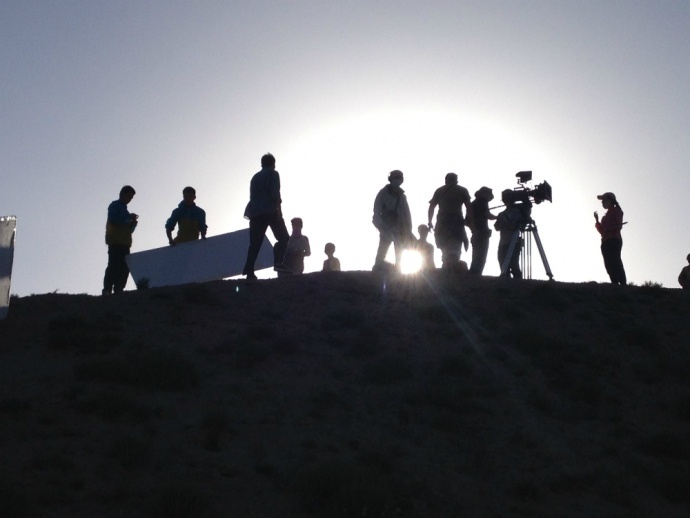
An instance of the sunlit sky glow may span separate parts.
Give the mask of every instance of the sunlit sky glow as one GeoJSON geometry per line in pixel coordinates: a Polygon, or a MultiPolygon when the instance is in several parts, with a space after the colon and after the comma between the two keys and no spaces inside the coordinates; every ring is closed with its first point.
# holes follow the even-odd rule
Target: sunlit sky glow
{"type": "MultiPolygon", "coordinates": [[[[484,184],[493,188],[498,201],[502,189],[514,187],[516,171],[533,169],[535,183],[547,180],[553,187],[555,203],[536,206],[533,212],[556,281],[607,281],[591,212],[602,209],[595,195],[615,191],[625,212],[623,260],[630,280],[639,284],[651,280],[672,288],[690,250],[690,219],[687,214],[690,108],[690,3],[682,1],[356,1],[342,3],[300,0],[218,2],[9,0],[0,4],[0,215],[17,215],[17,235],[12,292],[22,295],[52,291],[99,294],[107,256],[103,238],[106,208],[124,184],[132,184],[138,193],[129,207],[141,217],[132,252],[166,245],[164,223],[187,184],[197,188],[197,203],[207,211],[210,236],[241,229],[251,176],[259,169],[259,156],[270,150],[276,157],[283,184],[284,216],[301,216],[313,251],[304,271],[321,270],[325,242],[333,242],[344,270],[371,269],[379,236],[371,223],[373,201],[391,169],[402,169],[415,227],[425,222],[429,198],[451,170],[472,194],[484,184]]],[[[499,273],[494,236],[485,274],[499,273]]],[[[534,278],[546,278],[540,263],[533,260],[534,278]]]]}

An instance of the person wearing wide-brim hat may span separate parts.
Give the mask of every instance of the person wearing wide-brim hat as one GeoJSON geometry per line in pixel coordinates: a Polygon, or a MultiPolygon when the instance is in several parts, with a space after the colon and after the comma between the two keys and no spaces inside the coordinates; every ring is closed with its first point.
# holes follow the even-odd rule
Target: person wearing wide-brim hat
{"type": "Polygon", "coordinates": [[[606,214],[599,220],[598,212],[594,212],[595,222],[595,227],[601,235],[601,250],[604,261],[604,265],[612,283],[622,285],[626,285],[626,273],[621,259],[622,241],[621,231],[623,224],[623,212],[613,192],[607,192],[596,197],[602,202],[602,206],[607,210],[606,214]]]}
{"type": "Polygon", "coordinates": [[[482,275],[486,262],[489,247],[489,243],[492,232],[487,221],[497,219],[489,210],[489,202],[495,198],[491,188],[484,186],[475,192],[475,198],[471,203],[471,210],[473,215],[473,219],[471,227],[472,235],[471,239],[472,249],[472,261],[468,272],[477,275],[482,275]]]}

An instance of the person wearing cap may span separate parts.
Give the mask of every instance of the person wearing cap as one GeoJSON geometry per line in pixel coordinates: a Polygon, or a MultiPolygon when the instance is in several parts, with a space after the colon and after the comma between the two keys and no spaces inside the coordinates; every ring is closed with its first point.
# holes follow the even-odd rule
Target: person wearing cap
{"type": "Polygon", "coordinates": [[[607,192],[596,197],[602,202],[602,207],[607,210],[606,214],[599,220],[598,212],[594,211],[595,226],[601,236],[601,250],[606,270],[613,284],[626,285],[626,275],[621,257],[622,243],[621,231],[623,224],[623,212],[613,192],[607,192]]]}
{"type": "Polygon", "coordinates": [[[404,174],[399,170],[393,170],[388,175],[389,184],[382,188],[375,198],[372,223],[379,230],[380,236],[373,271],[386,271],[385,259],[392,242],[395,250],[395,266],[399,269],[403,248],[416,240],[412,232],[412,223],[410,211],[404,191],[401,187],[404,180],[404,174]]]}
{"type": "Polygon", "coordinates": [[[688,265],[683,268],[680,273],[678,279],[679,284],[681,285],[683,289],[690,289],[690,254],[688,254],[687,258],[688,265]]]}
{"type": "Polygon", "coordinates": [[[479,190],[475,192],[475,198],[471,204],[471,210],[473,215],[471,228],[472,234],[471,240],[472,248],[472,260],[469,272],[476,275],[482,275],[488,254],[489,242],[492,232],[487,221],[497,219],[489,210],[489,202],[495,198],[490,187],[483,186],[479,190]]]}
{"type": "Polygon", "coordinates": [[[434,228],[432,221],[435,209],[439,207],[436,223],[435,234],[436,245],[442,252],[442,269],[458,270],[462,247],[467,251],[469,243],[465,230],[466,219],[470,225],[472,215],[470,194],[466,188],[458,185],[458,176],[452,172],[445,175],[445,185],[437,189],[429,202],[428,217],[428,225],[430,229],[434,228]],[[463,205],[465,209],[465,215],[463,215],[463,205]]]}

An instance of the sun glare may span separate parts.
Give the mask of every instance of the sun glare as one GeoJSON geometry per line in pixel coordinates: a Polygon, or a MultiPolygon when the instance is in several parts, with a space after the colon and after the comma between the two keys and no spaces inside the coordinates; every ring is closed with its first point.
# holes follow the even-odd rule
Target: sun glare
{"type": "Polygon", "coordinates": [[[422,258],[421,254],[417,251],[408,249],[408,250],[403,251],[401,258],[401,273],[407,275],[416,274],[421,270],[422,264],[422,258]]]}

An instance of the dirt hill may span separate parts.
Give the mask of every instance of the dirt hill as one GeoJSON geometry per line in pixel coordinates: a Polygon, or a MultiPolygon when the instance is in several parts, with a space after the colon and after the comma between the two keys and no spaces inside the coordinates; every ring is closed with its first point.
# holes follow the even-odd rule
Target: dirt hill
{"type": "Polygon", "coordinates": [[[51,294],[12,299],[7,320],[0,322],[0,515],[10,517],[245,517],[686,516],[690,514],[690,469],[689,294],[680,290],[456,276],[435,272],[428,277],[385,278],[368,272],[345,272],[261,281],[250,285],[232,281],[134,291],[111,297],[51,294]]]}

